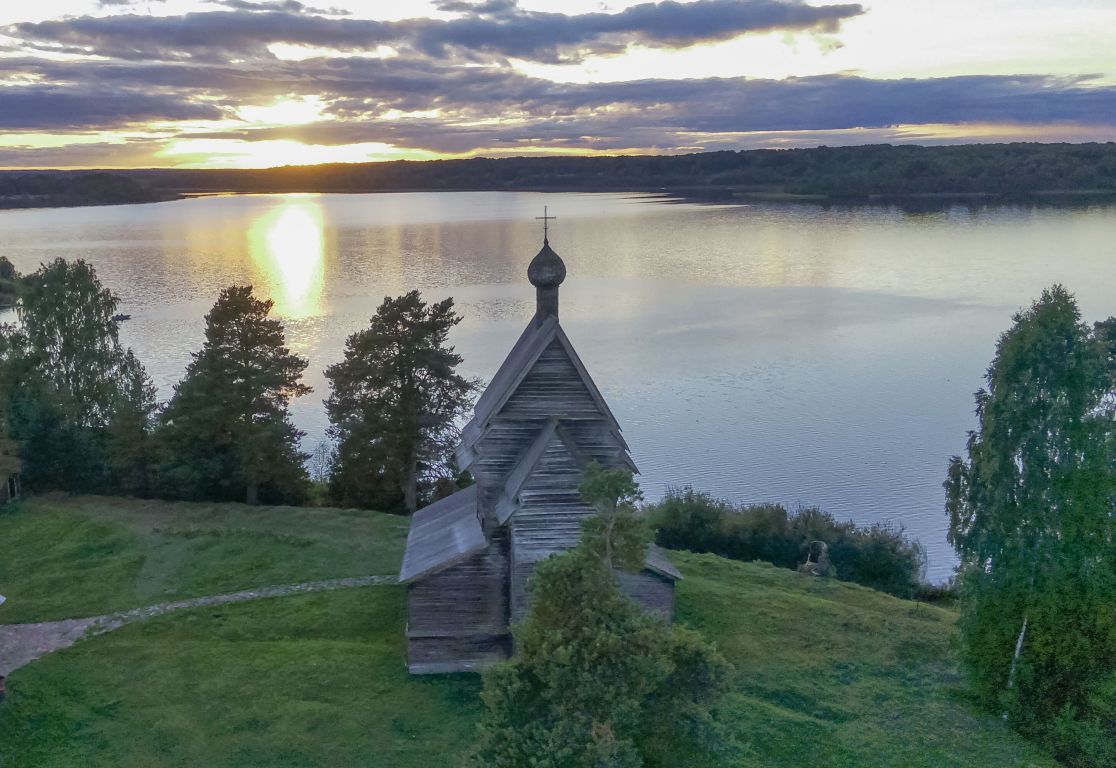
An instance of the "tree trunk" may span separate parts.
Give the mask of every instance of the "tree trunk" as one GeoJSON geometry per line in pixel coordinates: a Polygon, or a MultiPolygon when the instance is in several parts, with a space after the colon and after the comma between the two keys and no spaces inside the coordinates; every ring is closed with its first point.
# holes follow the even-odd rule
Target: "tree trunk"
{"type": "Polygon", "coordinates": [[[403,489],[405,505],[409,513],[413,514],[417,509],[417,461],[413,456],[408,460],[407,471],[407,475],[403,489]]]}
{"type": "Polygon", "coordinates": [[[1013,688],[1017,665],[1023,645],[1028,624],[1028,617],[1025,616],[1023,622],[1017,641],[1009,673],[1007,684],[1007,689],[1010,690],[1013,688]]]}
{"type": "Polygon", "coordinates": [[[252,482],[248,484],[246,492],[246,503],[253,506],[258,504],[258,483],[252,482]]]}

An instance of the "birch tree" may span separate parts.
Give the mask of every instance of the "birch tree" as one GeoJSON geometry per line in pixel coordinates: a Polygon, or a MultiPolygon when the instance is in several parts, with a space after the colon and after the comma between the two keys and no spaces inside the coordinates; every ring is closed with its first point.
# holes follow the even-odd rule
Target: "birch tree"
{"type": "Polygon", "coordinates": [[[1054,730],[1090,719],[1090,700],[1097,687],[1116,677],[1116,558],[1112,557],[1116,527],[1116,457],[1106,350],[1100,336],[1083,323],[1074,298],[1062,286],[1054,286],[1028,309],[1015,315],[1013,327],[1002,335],[986,377],[987,387],[976,394],[979,428],[968,436],[968,458],[953,457],[946,482],[949,537],[961,560],[963,658],[979,695],[1023,730],[1054,739],[1054,730]]]}

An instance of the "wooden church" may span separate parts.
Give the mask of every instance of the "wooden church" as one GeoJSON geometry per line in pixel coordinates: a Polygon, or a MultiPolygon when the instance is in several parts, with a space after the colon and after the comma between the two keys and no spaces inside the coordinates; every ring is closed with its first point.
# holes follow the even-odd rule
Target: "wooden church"
{"type": "MultiPolygon", "coordinates": [[[[537,311],[478,401],[456,453],[460,466],[474,475],[476,484],[417,511],[412,518],[400,579],[408,585],[407,662],[411,674],[471,671],[508,657],[513,652],[510,625],[522,619],[528,607],[527,581],[539,561],[577,545],[583,519],[595,512],[581,500],[578,490],[586,464],[594,459],[607,468],[623,467],[637,472],[617,422],[558,321],[558,290],[566,275],[566,266],[544,237],[543,247],[528,266],[528,279],[537,289],[537,311]]],[[[651,546],[643,573],[618,573],[622,590],[651,610],[672,614],[675,581],[682,577],[661,551],[651,546]]]]}

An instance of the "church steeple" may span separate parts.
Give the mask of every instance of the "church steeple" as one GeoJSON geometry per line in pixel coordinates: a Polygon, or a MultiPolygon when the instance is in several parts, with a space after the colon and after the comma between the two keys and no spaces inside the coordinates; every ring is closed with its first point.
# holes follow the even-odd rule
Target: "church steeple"
{"type": "Polygon", "coordinates": [[[544,240],[542,248],[528,266],[528,280],[537,288],[537,306],[535,320],[540,324],[550,316],[558,317],[558,295],[559,287],[566,277],[566,268],[561,258],[548,244],[548,221],[557,217],[549,217],[544,206],[544,216],[540,217],[544,222],[544,240]]]}
{"type": "Polygon", "coordinates": [[[558,317],[559,299],[559,287],[566,277],[566,268],[561,258],[549,245],[545,238],[543,247],[530,263],[528,270],[528,279],[537,288],[537,300],[536,321],[540,323],[550,316],[558,317]]]}

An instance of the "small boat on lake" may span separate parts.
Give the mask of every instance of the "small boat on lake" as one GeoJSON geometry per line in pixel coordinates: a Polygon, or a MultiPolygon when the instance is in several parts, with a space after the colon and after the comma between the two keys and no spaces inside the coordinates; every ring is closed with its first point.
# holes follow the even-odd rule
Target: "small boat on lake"
{"type": "Polygon", "coordinates": [[[132,319],[130,314],[115,314],[112,318],[113,321],[119,322],[128,320],[132,319]]]}

